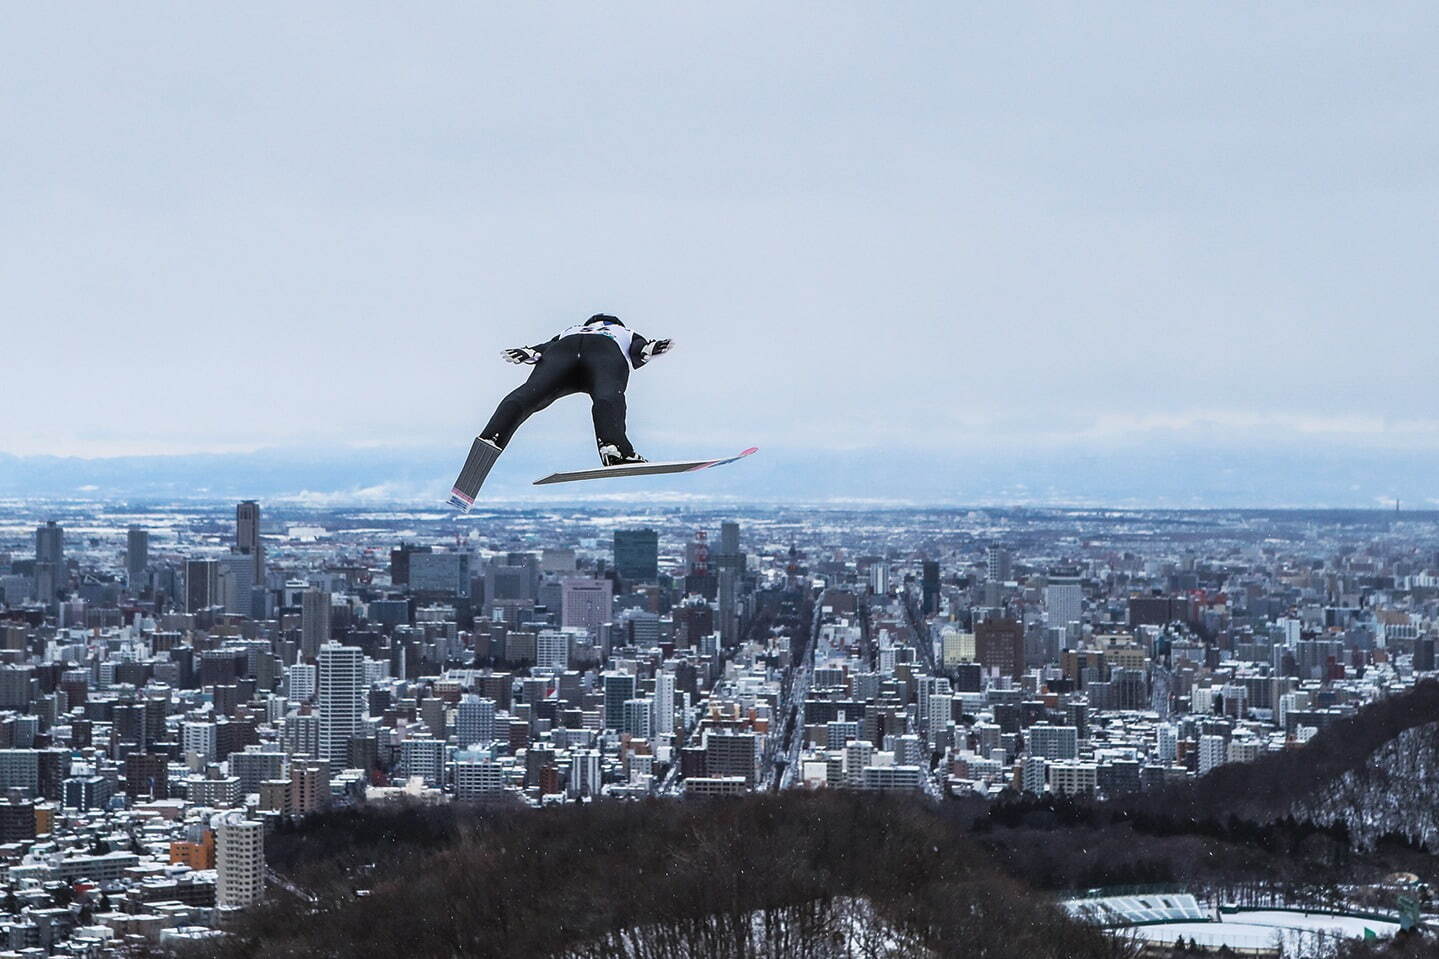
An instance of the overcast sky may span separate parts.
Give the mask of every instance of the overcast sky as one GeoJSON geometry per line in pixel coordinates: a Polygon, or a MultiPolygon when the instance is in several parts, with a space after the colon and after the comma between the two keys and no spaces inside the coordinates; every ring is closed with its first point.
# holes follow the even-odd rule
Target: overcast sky
{"type": "MultiPolygon", "coordinates": [[[[1432,4],[961,4],[347,4],[12,4],[0,35],[0,308],[5,318],[0,452],[90,455],[239,450],[271,446],[466,442],[521,374],[497,356],[603,309],[679,348],[631,381],[632,438],[648,455],[717,454],[748,444],[802,448],[990,449],[1117,443],[1355,443],[1375,449],[1439,448],[1435,385],[1436,201],[1439,197],[1439,8],[1432,4]]],[[[586,404],[570,399],[520,433],[526,444],[569,443],[580,466],[591,456],[586,404]]]]}

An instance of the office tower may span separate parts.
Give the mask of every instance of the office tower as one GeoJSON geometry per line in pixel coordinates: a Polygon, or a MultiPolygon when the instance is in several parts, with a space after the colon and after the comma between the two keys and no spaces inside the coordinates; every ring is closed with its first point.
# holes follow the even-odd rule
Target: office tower
{"type": "Polygon", "coordinates": [[[331,594],[320,590],[310,589],[305,591],[302,597],[301,653],[307,659],[316,657],[321,646],[330,640],[332,608],[331,594]]]}
{"type": "Polygon", "coordinates": [[[38,527],[35,532],[35,557],[37,563],[49,563],[59,570],[64,569],[64,529],[51,519],[45,525],[38,527]]]}
{"type": "Polygon", "coordinates": [[[263,823],[245,819],[243,813],[231,812],[216,816],[212,823],[217,839],[216,847],[218,880],[216,891],[216,904],[221,907],[247,907],[262,899],[264,883],[263,834],[263,823]]]}
{"type": "Polygon", "coordinates": [[[127,585],[134,593],[143,587],[143,577],[148,561],[149,531],[131,526],[127,533],[127,546],[126,561],[127,585]]]}
{"type": "Polygon", "coordinates": [[[238,552],[251,558],[252,570],[252,582],[262,585],[266,582],[263,545],[260,536],[260,523],[261,511],[259,505],[254,501],[244,501],[236,506],[236,547],[238,552]]]}
{"type": "Polygon", "coordinates": [[[869,569],[869,584],[872,591],[877,595],[883,596],[889,594],[889,575],[890,571],[888,561],[882,559],[872,564],[869,569]]]}
{"type": "Polygon", "coordinates": [[[613,583],[606,579],[571,578],[563,581],[561,625],[567,628],[582,628],[588,631],[591,637],[596,636],[600,625],[612,619],[613,583]]]}
{"type": "Polygon", "coordinates": [[[459,703],[456,722],[456,737],[461,748],[493,742],[496,738],[496,704],[494,700],[473,694],[465,694],[459,703]]]}
{"type": "Polygon", "coordinates": [[[410,560],[414,553],[428,553],[432,551],[431,546],[415,546],[402,542],[399,547],[392,549],[390,553],[390,575],[392,585],[399,586],[408,585],[409,581],[410,560]]]}
{"type": "Polygon", "coordinates": [[[657,735],[668,735],[675,733],[675,706],[676,680],[674,672],[660,671],[655,676],[654,713],[653,731],[657,735]]]}
{"type": "Polygon", "coordinates": [[[329,642],[319,648],[319,757],[337,765],[346,761],[349,739],[360,733],[366,713],[363,652],[358,648],[329,642]]]}
{"type": "Polygon", "coordinates": [[[634,530],[616,530],[613,539],[614,568],[619,576],[626,581],[652,582],[658,579],[658,533],[651,529],[634,530]]]}
{"type": "Polygon", "coordinates": [[[876,751],[873,743],[864,739],[856,739],[846,744],[844,748],[844,760],[845,784],[854,788],[859,788],[863,786],[864,775],[863,771],[871,762],[876,751]]]}
{"type": "Polygon", "coordinates": [[[1081,587],[1076,584],[1046,585],[1044,602],[1048,626],[1065,626],[1070,623],[1082,621],[1083,596],[1081,587]]]}
{"type": "Polygon", "coordinates": [[[745,557],[741,552],[739,541],[739,525],[732,521],[723,521],[721,525],[719,538],[716,547],[712,549],[709,558],[711,570],[717,577],[727,570],[734,572],[736,578],[743,574],[746,566],[745,557]]]}
{"type": "Polygon", "coordinates": [[[1004,546],[992,545],[987,548],[986,556],[987,576],[989,581],[1000,583],[1009,582],[1012,578],[1011,559],[1009,551],[1004,546]]]}
{"type": "Polygon", "coordinates": [[[216,605],[222,605],[226,613],[253,617],[253,593],[255,569],[252,555],[234,553],[217,559],[217,590],[213,600],[216,605]]]}
{"type": "Polygon", "coordinates": [[[470,564],[471,557],[469,553],[441,552],[414,552],[409,556],[408,584],[412,593],[425,593],[443,597],[468,598],[470,594],[471,575],[470,564]]]}
{"type": "Polygon", "coordinates": [[[196,613],[218,604],[220,599],[220,565],[212,560],[187,560],[185,564],[185,610],[189,613],[196,613]]]}
{"type": "Polygon", "coordinates": [[[625,703],[636,696],[636,678],[633,674],[609,672],[604,674],[603,681],[605,712],[605,728],[619,730],[623,728],[625,715],[624,710],[625,703]]]}
{"type": "Polygon", "coordinates": [[[986,671],[993,670],[1000,675],[1018,679],[1024,672],[1024,627],[1016,621],[1004,619],[991,619],[975,624],[975,658],[986,671]]]}
{"type": "Polygon", "coordinates": [[[738,572],[733,568],[721,568],[718,573],[718,581],[717,594],[718,598],[719,630],[722,646],[728,648],[737,645],[739,641],[739,622],[737,597],[738,591],[738,572]]]}
{"type": "Polygon", "coordinates": [[[939,607],[940,583],[939,565],[937,561],[925,560],[922,564],[922,614],[929,615],[936,613],[939,607]]]}

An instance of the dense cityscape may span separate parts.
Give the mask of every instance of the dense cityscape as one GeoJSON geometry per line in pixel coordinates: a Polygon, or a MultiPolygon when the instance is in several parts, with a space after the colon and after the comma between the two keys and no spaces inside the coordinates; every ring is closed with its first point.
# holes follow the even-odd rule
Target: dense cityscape
{"type": "MultiPolygon", "coordinates": [[[[0,518],[0,790],[0,861],[6,885],[0,956],[105,956],[124,946],[205,944],[262,898],[306,895],[265,864],[265,836],[303,816],[348,805],[473,803],[542,806],[805,790],[860,790],[922,794],[936,801],[1013,796],[1111,798],[1152,791],[1283,750],[1434,672],[1439,590],[1439,518],[1391,512],[850,511],[786,509],[603,511],[553,509],[451,514],[419,510],[314,511],[249,502],[217,505],[7,504],[0,518]]],[[[1193,919],[1191,899],[1170,917],[1193,919]]]]}

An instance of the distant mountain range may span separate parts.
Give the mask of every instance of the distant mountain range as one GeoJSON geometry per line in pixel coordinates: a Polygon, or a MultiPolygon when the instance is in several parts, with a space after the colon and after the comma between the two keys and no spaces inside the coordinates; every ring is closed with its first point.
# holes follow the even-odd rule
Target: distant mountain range
{"type": "MultiPolygon", "coordinates": [[[[770,447],[740,464],[691,475],[536,488],[529,482],[551,471],[586,465],[585,458],[533,446],[511,450],[501,461],[485,490],[492,502],[644,502],[847,503],[883,505],[1021,505],[1204,508],[1387,508],[1432,509],[1439,505],[1439,451],[1375,452],[1325,448],[1251,451],[1124,447],[1025,452],[948,449],[865,449],[846,451],[770,447]]],[[[451,447],[279,448],[237,453],[86,458],[0,455],[0,497],[129,500],[256,497],[314,503],[414,503],[442,501],[465,453],[465,443],[451,447]]],[[[695,449],[650,451],[654,459],[694,455],[695,449]]]]}

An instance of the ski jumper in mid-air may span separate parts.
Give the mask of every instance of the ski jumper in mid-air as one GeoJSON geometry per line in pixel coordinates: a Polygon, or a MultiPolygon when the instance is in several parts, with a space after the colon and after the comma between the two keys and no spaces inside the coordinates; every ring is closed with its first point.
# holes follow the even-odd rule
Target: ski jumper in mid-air
{"type": "Polygon", "coordinates": [[[560,397],[584,392],[591,397],[593,423],[601,464],[607,467],[647,462],[634,449],[625,433],[626,408],[625,391],[631,369],[639,369],[654,357],[670,351],[674,345],[670,339],[650,340],[625,326],[617,317],[598,313],[580,325],[568,327],[546,343],[502,351],[508,363],[533,365],[529,378],[501,401],[490,420],[476,439],[449,501],[454,505],[469,510],[480,485],[521,424],[534,413],[544,409],[560,397]]]}

